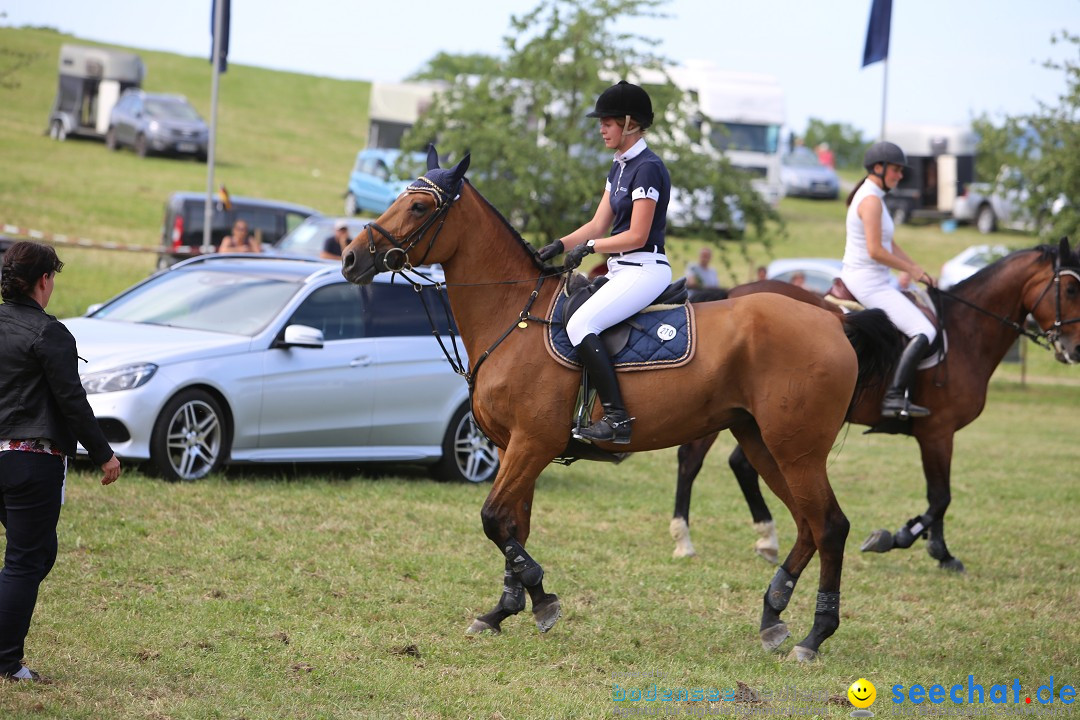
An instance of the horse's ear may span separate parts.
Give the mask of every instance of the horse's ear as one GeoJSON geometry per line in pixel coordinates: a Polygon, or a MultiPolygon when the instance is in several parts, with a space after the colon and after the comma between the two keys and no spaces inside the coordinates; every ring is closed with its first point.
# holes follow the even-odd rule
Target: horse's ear
{"type": "Polygon", "coordinates": [[[463,179],[471,161],[471,153],[467,153],[459,163],[451,170],[452,174],[453,182],[455,185],[463,179]]]}
{"type": "Polygon", "coordinates": [[[1071,251],[1068,236],[1063,236],[1059,242],[1059,246],[1058,263],[1059,267],[1065,265],[1069,264],[1069,260],[1071,257],[1071,251]]]}
{"type": "Polygon", "coordinates": [[[427,170],[439,169],[439,164],[438,153],[433,143],[429,143],[427,154],[427,170]]]}

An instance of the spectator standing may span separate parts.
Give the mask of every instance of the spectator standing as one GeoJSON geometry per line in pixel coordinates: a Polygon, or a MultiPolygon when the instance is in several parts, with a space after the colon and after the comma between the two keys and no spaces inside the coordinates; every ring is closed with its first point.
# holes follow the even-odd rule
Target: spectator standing
{"type": "Polygon", "coordinates": [[[217,251],[223,253],[227,252],[246,253],[262,253],[261,242],[258,237],[250,235],[248,225],[246,221],[241,218],[235,221],[231,234],[223,239],[217,251]]]}
{"type": "Polygon", "coordinates": [[[686,284],[689,289],[719,288],[718,275],[716,269],[710,266],[712,252],[710,248],[704,247],[700,250],[697,262],[688,264],[686,269],[685,276],[687,280],[686,284]]]}
{"type": "Polygon", "coordinates": [[[54,289],[55,275],[64,267],[52,247],[34,242],[17,242],[5,253],[0,278],[0,293],[4,301],[0,308],[0,520],[6,531],[5,563],[0,571],[0,679],[42,681],[41,676],[23,665],[25,639],[30,627],[40,585],[54,565],[58,546],[56,530],[64,495],[68,456],[75,456],[77,440],[104,473],[101,483],[107,486],[119,477],[121,468],[90,407],[78,373],[76,341],[64,325],[45,311],[54,289]]]}
{"type": "Polygon", "coordinates": [[[815,148],[817,157],[819,161],[823,165],[830,168],[835,169],[835,157],[833,152],[827,142],[822,142],[815,148]]]}
{"type": "Polygon", "coordinates": [[[344,220],[337,220],[334,225],[334,234],[326,239],[320,253],[320,258],[327,259],[340,259],[342,254],[343,248],[348,245],[350,239],[349,236],[348,223],[344,220]]]}

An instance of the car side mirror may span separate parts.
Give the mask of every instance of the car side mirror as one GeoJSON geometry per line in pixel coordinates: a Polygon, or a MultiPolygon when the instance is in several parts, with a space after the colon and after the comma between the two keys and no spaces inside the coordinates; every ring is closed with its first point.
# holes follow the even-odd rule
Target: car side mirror
{"type": "Polygon", "coordinates": [[[275,342],[274,347],[282,348],[293,347],[322,348],[324,345],[324,336],[321,330],[309,326],[298,324],[286,326],[284,336],[284,340],[275,342]]]}

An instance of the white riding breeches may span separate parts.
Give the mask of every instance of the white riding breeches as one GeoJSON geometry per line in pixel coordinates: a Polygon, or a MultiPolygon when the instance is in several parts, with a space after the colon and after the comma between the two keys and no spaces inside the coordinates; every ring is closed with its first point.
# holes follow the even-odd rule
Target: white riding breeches
{"type": "Polygon", "coordinates": [[[923,313],[900,291],[889,284],[889,274],[876,269],[856,270],[845,269],[840,276],[857,301],[867,308],[881,308],[901,332],[910,337],[920,334],[925,335],[931,343],[936,339],[936,329],[923,313]]]}
{"type": "Polygon", "coordinates": [[[638,251],[609,257],[608,262],[607,282],[580,307],[568,321],[566,329],[571,343],[576,347],[588,334],[597,334],[647,307],[671,283],[671,267],[664,253],[638,251]]]}

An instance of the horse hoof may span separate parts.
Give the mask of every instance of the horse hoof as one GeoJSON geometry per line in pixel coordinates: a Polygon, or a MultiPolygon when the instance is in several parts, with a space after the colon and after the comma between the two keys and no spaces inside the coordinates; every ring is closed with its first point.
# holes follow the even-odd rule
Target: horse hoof
{"type": "Polygon", "coordinates": [[[669,531],[676,544],[673,554],[673,558],[694,557],[696,553],[691,540],[688,525],[684,519],[680,518],[673,518],[669,526],[669,531]]]}
{"type": "Polygon", "coordinates": [[[769,547],[760,547],[755,544],[755,553],[773,566],[778,564],[778,549],[769,547]]]}
{"type": "Polygon", "coordinates": [[[892,549],[894,544],[893,534],[889,531],[882,528],[871,533],[869,537],[864,541],[861,547],[861,552],[872,552],[885,553],[892,549]]]}
{"type": "Polygon", "coordinates": [[[772,651],[778,648],[790,635],[788,628],[785,623],[781,622],[776,625],[765,628],[760,631],[760,635],[762,646],[765,651],[772,651]]]}
{"type": "Polygon", "coordinates": [[[958,574],[966,574],[966,568],[960,560],[954,557],[947,560],[939,561],[939,569],[954,572],[958,574]]]}
{"type": "Polygon", "coordinates": [[[561,615],[561,606],[556,595],[552,594],[538,605],[534,605],[533,615],[538,629],[541,633],[545,633],[553,627],[561,615]]]}
{"type": "Polygon", "coordinates": [[[787,659],[802,662],[811,662],[816,660],[820,657],[817,651],[801,646],[796,645],[789,654],[787,659]]]}
{"type": "Polygon", "coordinates": [[[492,625],[478,618],[477,617],[466,630],[466,635],[478,635],[487,633],[489,634],[496,635],[501,634],[500,628],[492,625]]]}

